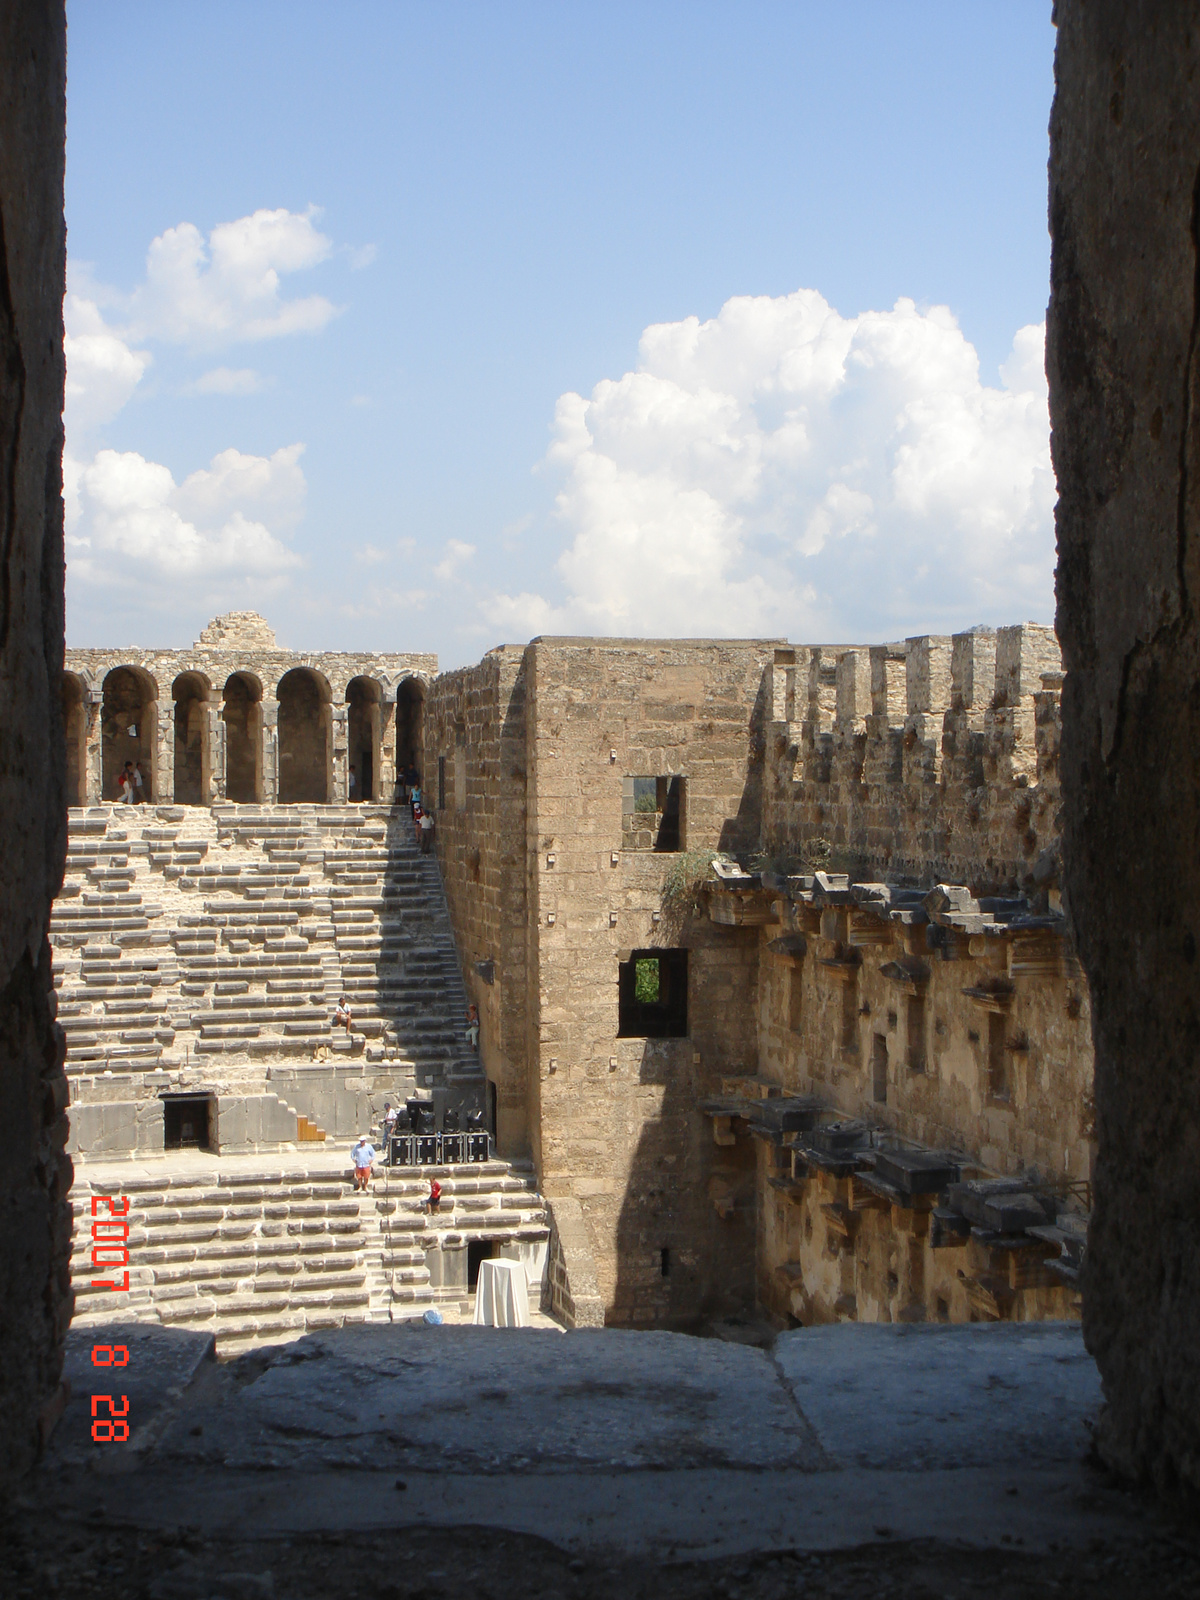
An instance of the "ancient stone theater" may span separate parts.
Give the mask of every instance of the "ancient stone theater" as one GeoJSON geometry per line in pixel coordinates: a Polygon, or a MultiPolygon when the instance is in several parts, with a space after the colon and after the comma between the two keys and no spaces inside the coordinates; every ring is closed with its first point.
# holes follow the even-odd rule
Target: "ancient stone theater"
{"type": "MultiPolygon", "coordinates": [[[[1090,1199],[1091,1054],[1088,992],[1064,926],[1058,883],[1059,650],[1052,629],[1029,625],[861,648],[766,641],[541,638],[441,676],[429,655],[293,654],[254,613],[216,617],[191,650],[68,650],[63,690],[71,809],[67,877],[52,920],[59,1017],[67,1034],[76,1210],[98,1189],[136,1190],[142,1223],[127,1313],[216,1330],[226,1344],[461,1300],[488,1254],[521,1256],[541,1307],[567,1325],[700,1327],[716,1321],[964,1321],[1074,1316],[1090,1199]],[[345,1181],[348,1144],[411,1100],[425,1104],[428,1129],[487,1122],[488,1161],[384,1169],[386,1193],[352,1195],[345,1181]],[[436,850],[419,853],[410,795],[415,772],[436,850]],[[420,1202],[436,1169],[450,1201],[431,1217],[420,1202]]],[[[80,1243],[75,1273],[80,1316],[106,1315],[80,1243]]]]}

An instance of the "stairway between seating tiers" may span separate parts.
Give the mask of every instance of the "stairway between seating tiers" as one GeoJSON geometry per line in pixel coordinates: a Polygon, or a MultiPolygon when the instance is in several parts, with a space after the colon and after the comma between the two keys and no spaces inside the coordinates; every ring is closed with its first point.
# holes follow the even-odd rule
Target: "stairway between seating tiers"
{"type": "Polygon", "coordinates": [[[59,1017],[68,1038],[67,1066],[83,1148],[106,1153],[161,1147],[153,1122],[161,1095],[198,1088],[263,1100],[230,1143],[246,1148],[303,1138],[297,1116],[339,1135],[363,1121],[362,1093],[336,1109],[328,1085],[347,1073],[365,1074],[381,1093],[423,1088],[443,1100],[481,1104],[483,1079],[463,1025],[466,1000],[436,861],[418,853],[409,812],[373,806],[116,806],[71,811],[66,879],[52,918],[59,1017]],[[354,1018],[349,1032],[332,1024],[337,999],[345,994],[354,1018]]]}
{"type": "Polygon", "coordinates": [[[447,1168],[378,1170],[370,1193],[355,1194],[348,1166],[303,1166],[301,1156],[273,1171],[172,1170],[171,1157],[161,1158],[162,1174],[122,1178],[109,1165],[103,1177],[90,1177],[84,1163],[73,1190],[75,1237],[72,1272],[76,1297],[75,1328],[131,1319],[212,1331],[223,1354],[255,1342],[358,1322],[409,1318],[446,1301],[461,1305],[467,1295],[466,1245],[484,1240],[483,1251],[519,1255],[531,1270],[531,1303],[536,1306],[548,1232],[545,1209],[530,1167],[499,1161],[447,1168]],[[111,1271],[91,1266],[92,1196],[123,1195],[129,1199],[129,1290],[116,1292],[91,1285],[111,1278],[111,1271]],[[425,1206],[431,1174],[443,1184],[439,1215],[429,1216],[425,1206]]]}

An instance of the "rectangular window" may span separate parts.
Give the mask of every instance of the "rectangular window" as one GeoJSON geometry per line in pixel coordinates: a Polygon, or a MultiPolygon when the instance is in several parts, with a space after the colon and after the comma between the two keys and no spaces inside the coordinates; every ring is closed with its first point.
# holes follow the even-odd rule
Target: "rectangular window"
{"type": "Polygon", "coordinates": [[[888,1061],[888,1054],[886,1036],[877,1032],[873,1035],[872,1052],[872,1096],[875,1103],[883,1104],[887,1103],[888,1061]]]}
{"type": "Polygon", "coordinates": [[[988,1055],[987,1066],[989,1099],[1000,1101],[1009,1101],[1010,1091],[1008,1074],[1007,1037],[1007,1019],[1002,1013],[993,1012],[988,1015],[988,1055]]]}
{"type": "Polygon", "coordinates": [[[438,756],[438,810],[446,810],[446,760],[444,756],[438,756]]]}
{"type": "Polygon", "coordinates": [[[788,1016],[788,1026],[791,1032],[800,1034],[802,1026],[803,992],[803,968],[799,962],[793,962],[788,974],[788,990],[787,994],[788,1016]]]}
{"type": "Polygon", "coordinates": [[[619,1037],[685,1037],[687,1033],[687,950],[674,950],[642,950],[632,952],[629,960],[619,965],[619,1037]]]}
{"type": "Polygon", "coordinates": [[[686,780],[681,775],[667,776],[625,777],[622,786],[622,848],[626,850],[652,850],[662,852],[676,852],[684,849],[686,780]]]}
{"type": "Polygon", "coordinates": [[[858,1038],[858,976],[857,967],[843,975],[842,982],[840,1043],[843,1058],[856,1059],[859,1053],[858,1038]]]}
{"type": "Polygon", "coordinates": [[[909,996],[907,1003],[907,1067],[911,1073],[924,1073],[926,1069],[926,1050],[925,999],[924,995],[909,996]]]}

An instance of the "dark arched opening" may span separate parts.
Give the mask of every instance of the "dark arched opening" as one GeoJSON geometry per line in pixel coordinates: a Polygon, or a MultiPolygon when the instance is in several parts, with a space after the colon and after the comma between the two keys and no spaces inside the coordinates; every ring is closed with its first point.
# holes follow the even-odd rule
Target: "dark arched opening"
{"type": "Polygon", "coordinates": [[[206,803],[211,766],[211,755],[208,745],[208,729],[205,709],[210,686],[200,673],[186,672],[177,676],[171,688],[174,705],[174,799],[175,804],[197,805],[206,803]]]}
{"type": "Polygon", "coordinates": [[[355,783],[348,783],[348,798],[360,801],[375,800],[378,781],[381,719],[381,690],[376,680],[360,676],[351,680],[347,688],[346,699],[348,708],[347,721],[348,765],[354,769],[355,783]]]}
{"type": "Polygon", "coordinates": [[[103,799],[116,802],[122,798],[121,775],[127,761],[133,763],[141,773],[142,785],[136,799],[155,799],[155,743],[157,720],[157,687],[151,677],[141,669],[123,666],[112,670],[105,678],[102,693],[102,771],[103,799]]]}
{"type": "Polygon", "coordinates": [[[225,726],[226,754],[226,799],[236,803],[255,803],[261,799],[262,723],[262,687],[251,673],[240,672],[230,676],[224,686],[222,715],[225,726]]]}
{"type": "Polygon", "coordinates": [[[423,683],[418,678],[408,678],[398,687],[396,701],[396,765],[398,775],[414,768],[423,777],[424,757],[424,726],[425,692],[423,683]]]}
{"type": "Polygon", "coordinates": [[[66,793],[68,807],[83,807],[86,803],[86,739],[87,717],[83,698],[84,688],[83,680],[71,673],[64,673],[62,681],[62,699],[66,752],[66,793]]]}
{"type": "Polygon", "coordinates": [[[330,795],[331,741],[330,686],[320,675],[307,668],[295,668],[280,680],[277,691],[279,767],[278,796],[280,803],[328,803],[330,795]]]}

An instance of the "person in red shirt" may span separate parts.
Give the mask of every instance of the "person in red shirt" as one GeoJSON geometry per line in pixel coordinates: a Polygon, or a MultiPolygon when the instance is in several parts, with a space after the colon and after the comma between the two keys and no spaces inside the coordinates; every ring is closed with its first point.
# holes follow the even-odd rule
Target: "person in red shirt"
{"type": "Polygon", "coordinates": [[[430,1190],[428,1200],[428,1211],[430,1215],[437,1215],[442,1191],[439,1181],[435,1178],[430,1178],[430,1190]]]}

